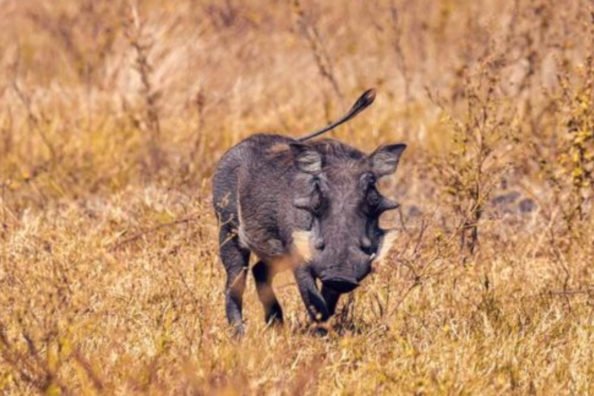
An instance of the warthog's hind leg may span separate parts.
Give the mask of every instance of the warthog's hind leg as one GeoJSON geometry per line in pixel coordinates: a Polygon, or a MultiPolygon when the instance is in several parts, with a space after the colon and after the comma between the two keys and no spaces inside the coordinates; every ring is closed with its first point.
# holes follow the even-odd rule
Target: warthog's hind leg
{"type": "Polygon", "coordinates": [[[248,268],[250,254],[250,250],[241,246],[235,231],[228,225],[222,225],[220,228],[219,243],[220,241],[220,256],[226,270],[227,276],[225,291],[225,302],[226,314],[229,324],[233,326],[236,335],[242,335],[244,331],[242,316],[242,303],[246,282],[246,275],[248,268]]]}

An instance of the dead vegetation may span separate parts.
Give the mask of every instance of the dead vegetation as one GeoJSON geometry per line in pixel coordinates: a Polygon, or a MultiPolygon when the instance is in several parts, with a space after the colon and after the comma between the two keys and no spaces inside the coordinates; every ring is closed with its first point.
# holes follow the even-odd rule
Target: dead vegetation
{"type": "Polygon", "coordinates": [[[150,0],[98,2],[89,0],[56,2],[7,0],[0,3],[0,206],[0,392],[4,394],[195,394],[363,394],[379,392],[389,394],[594,394],[594,110],[594,7],[586,0],[563,3],[545,0],[340,2],[184,1],[167,4],[150,0]],[[402,201],[401,213],[384,221],[401,233],[387,262],[349,299],[344,299],[328,338],[311,337],[297,291],[288,275],[276,283],[287,316],[284,330],[266,330],[252,282],[246,293],[247,338],[240,344],[230,340],[223,310],[224,275],[216,251],[216,223],[210,204],[210,176],[217,159],[230,146],[255,131],[275,131],[298,137],[345,110],[344,105],[369,86],[379,91],[373,108],[333,136],[367,150],[383,142],[407,142],[397,181],[384,186],[385,193],[402,201]]]}

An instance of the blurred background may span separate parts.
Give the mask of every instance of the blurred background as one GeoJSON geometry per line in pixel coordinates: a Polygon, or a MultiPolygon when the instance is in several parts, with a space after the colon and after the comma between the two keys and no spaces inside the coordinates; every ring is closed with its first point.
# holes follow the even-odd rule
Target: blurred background
{"type": "MultiPolygon", "coordinates": [[[[561,7],[546,1],[390,1],[317,3],[298,1],[178,1],[165,4],[154,1],[61,1],[2,1],[1,70],[2,174],[18,185],[29,177],[53,183],[58,191],[42,191],[52,197],[62,194],[75,195],[118,188],[137,180],[168,180],[173,183],[195,183],[212,172],[213,164],[224,150],[255,131],[269,131],[298,136],[327,122],[343,112],[364,88],[376,87],[379,97],[372,111],[333,135],[367,150],[382,142],[401,140],[412,146],[408,157],[424,163],[451,150],[455,125],[481,122],[488,140],[495,134],[514,135],[500,145],[521,143],[521,155],[507,157],[525,176],[535,176],[540,159],[558,159],[572,108],[570,101],[592,86],[588,78],[592,52],[592,24],[588,1],[575,1],[561,7]],[[480,109],[481,105],[490,109],[480,120],[480,109]]],[[[26,203],[39,203],[32,193],[26,203]]]]}
{"type": "MultiPolygon", "coordinates": [[[[316,392],[451,392],[588,393],[593,374],[594,224],[593,216],[594,166],[594,7],[591,1],[514,0],[272,1],[253,0],[101,1],[0,0],[0,261],[0,390],[10,393],[49,392],[202,392],[275,389],[288,394],[309,385],[316,392]],[[330,136],[369,152],[382,143],[403,142],[408,145],[396,177],[384,181],[383,192],[403,203],[401,210],[383,221],[401,232],[389,260],[367,286],[343,303],[330,344],[311,339],[302,329],[306,320],[290,278],[282,279],[280,297],[287,309],[289,333],[268,335],[266,348],[246,347],[241,359],[226,337],[222,292],[224,277],[217,256],[215,219],[211,212],[210,179],[217,161],[228,148],[255,132],[273,132],[297,137],[336,119],[370,86],[378,90],[374,106],[330,136]],[[491,361],[505,362],[491,370],[486,368],[491,361]]],[[[247,294],[248,337],[262,338],[261,312],[252,289],[247,294]]]]}

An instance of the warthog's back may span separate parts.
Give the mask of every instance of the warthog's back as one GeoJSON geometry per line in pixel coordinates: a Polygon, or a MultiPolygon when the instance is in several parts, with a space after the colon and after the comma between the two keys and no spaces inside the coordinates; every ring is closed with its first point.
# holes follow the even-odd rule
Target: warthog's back
{"type": "Polygon", "coordinates": [[[301,210],[298,214],[292,209],[293,191],[303,183],[302,179],[294,166],[289,144],[297,142],[293,139],[277,135],[254,135],[230,149],[220,160],[215,173],[213,183],[213,192],[214,204],[221,223],[230,222],[237,230],[241,243],[263,258],[279,256],[286,254],[292,241],[293,230],[306,228],[309,215],[301,210]]]}

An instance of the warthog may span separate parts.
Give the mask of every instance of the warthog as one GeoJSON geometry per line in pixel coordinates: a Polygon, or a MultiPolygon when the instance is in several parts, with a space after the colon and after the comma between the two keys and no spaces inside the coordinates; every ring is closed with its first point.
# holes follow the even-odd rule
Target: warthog
{"type": "Polygon", "coordinates": [[[301,296],[313,321],[325,321],[334,313],[340,294],[352,291],[371,270],[372,262],[379,259],[387,249],[392,235],[379,227],[379,217],[385,211],[399,206],[378,193],[376,181],[384,176],[394,173],[405,145],[395,144],[381,146],[369,155],[336,140],[329,139],[305,142],[349,120],[373,102],[375,95],[374,90],[367,90],[357,101],[348,113],[337,121],[318,131],[298,139],[272,134],[256,134],[242,141],[224,154],[218,164],[213,181],[213,201],[219,222],[220,255],[227,274],[225,293],[227,319],[238,334],[243,333],[242,310],[242,297],[245,287],[250,255],[251,251],[260,259],[252,268],[259,298],[264,307],[266,323],[283,323],[283,312],[271,286],[273,275],[282,270],[293,270],[301,296]],[[320,292],[315,280],[320,280],[322,285],[320,292]]]}

